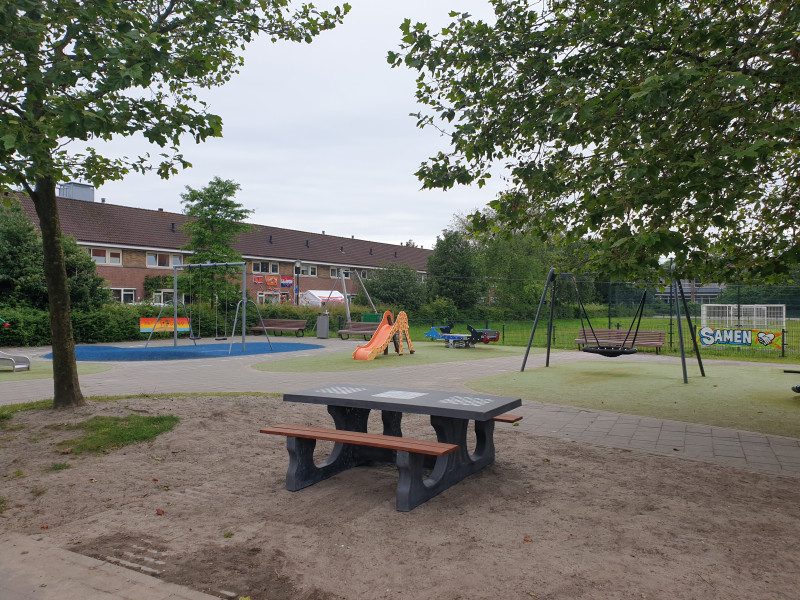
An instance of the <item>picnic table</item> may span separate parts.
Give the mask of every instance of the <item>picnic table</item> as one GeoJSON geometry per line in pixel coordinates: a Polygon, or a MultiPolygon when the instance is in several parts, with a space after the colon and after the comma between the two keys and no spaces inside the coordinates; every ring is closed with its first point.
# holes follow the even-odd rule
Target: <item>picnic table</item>
{"type": "Polygon", "coordinates": [[[398,469],[397,511],[409,511],[495,461],[495,449],[493,437],[495,422],[514,422],[522,417],[505,414],[510,410],[521,405],[521,399],[487,395],[473,392],[462,393],[362,385],[330,385],[284,395],[284,401],[324,405],[334,421],[335,429],[282,425],[265,428],[261,432],[286,436],[290,459],[285,488],[291,491],[297,491],[353,467],[373,462],[396,462],[398,469]],[[418,440],[402,437],[402,413],[430,415],[430,421],[439,441],[418,440]],[[336,442],[329,458],[320,465],[314,463],[313,455],[317,438],[336,442]],[[382,410],[383,434],[366,433],[370,410],[382,410]],[[467,446],[467,433],[470,420],[474,422],[477,446],[471,455],[467,446]],[[432,469],[429,478],[424,477],[425,468],[432,469]]]}

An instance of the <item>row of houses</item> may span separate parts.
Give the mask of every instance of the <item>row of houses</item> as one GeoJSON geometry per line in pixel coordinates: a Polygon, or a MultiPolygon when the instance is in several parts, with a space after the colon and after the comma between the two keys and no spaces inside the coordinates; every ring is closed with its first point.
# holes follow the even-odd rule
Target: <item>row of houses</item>
{"type": "MultiPolygon", "coordinates": [[[[409,265],[425,279],[427,259],[432,250],[357,239],[260,225],[254,225],[251,231],[241,235],[233,245],[246,262],[247,288],[251,297],[261,302],[295,302],[302,291],[341,289],[342,278],[349,297],[359,293],[358,277],[369,278],[371,272],[389,263],[409,265]]],[[[82,190],[79,198],[68,197],[72,188],[61,186],[57,203],[63,233],[75,238],[97,264],[97,274],[104,277],[118,303],[150,301],[159,303],[171,299],[172,285],[145,294],[144,278],[173,274],[173,266],[191,263],[191,253],[181,249],[189,242],[181,227],[190,218],[183,214],[124,206],[94,201],[93,191],[82,190]]],[[[18,193],[17,198],[22,208],[38,228],[38,219],[33,203],[27,195],[18,193]]]]}

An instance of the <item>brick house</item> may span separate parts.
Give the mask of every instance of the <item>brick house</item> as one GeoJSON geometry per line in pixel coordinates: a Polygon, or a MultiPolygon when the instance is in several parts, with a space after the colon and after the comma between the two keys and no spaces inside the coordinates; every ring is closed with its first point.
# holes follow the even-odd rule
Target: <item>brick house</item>
{"type": "MultiPolygon", "coordinates": [[[[386,263],[407,264],[424,278],[427,258],[433,251],[424,249],[260,225],[254,225],[252,231],[241,235],[233,245],[247,263],[247,288],[251,297],[261,302],[295,302],[295,294],[308,290],[331,290],[343,271],[348,295],[355,295],[360,290],[354,270],[363,278],[386,263]]],[[[105,278],[117,301],[127,303],[149,300],[160,302],[171,298],[172,288],[159,290],[150,298],[145,298],[144,281],[146,276],[173,275],[173,265],[188,263],[191,253],[180,249],[189,241],[180,228],[189,217],[182,214],[116,205],[91,200],[59,197],[57,203],[63,233],[75,238],[79,246],[84,247],[96,263],[98,274],[105,278]]],[[[23,210],[38,227],[38,220],[33,203],[26,194],[16,193],[17,198],[23,210]]]]}

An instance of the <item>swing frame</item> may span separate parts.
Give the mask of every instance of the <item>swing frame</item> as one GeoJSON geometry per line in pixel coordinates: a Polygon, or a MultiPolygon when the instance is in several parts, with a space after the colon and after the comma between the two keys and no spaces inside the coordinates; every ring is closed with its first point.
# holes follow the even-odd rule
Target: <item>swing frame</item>
{"type": "MultiPolygon", "coordinates": [[[[206,263],[187,264],[173,265],[173,300],[166,303],[159,312],[157,319],[161,317],[165,307],[171,302],[173,306],[173,346],[178,347],[178,331],[177,327],[178,317],[178,305],[183,306],[184,314],[187,318],[185,303],[177,301],[178,293],[178,270],[226,267],[242,267],[242,296],[237,305],[231,336],[235,338],[236,325],[240,309],[242,314],[241,327],[242,331],[241,338],[242,352],[246,352],[246,320],[247,304],[251,303],[255,308],[262,327],[264,327],[264,321],[257,304],[247,296],[247,262],[219,263],[206,262],[206,263]]],[[[265,328],[263,329],[271,352],[273,350],[270,338],[265,328]]],[[[196,346],[196,340],[190,322],[190,337],[196,346]]],[[[229,355],[232,351],[233,339],[229,346],[229,355]]],[[[149,344],[153,331],[152,330],[145,346],[149,344]]]]}
{"type": "MultiPolygon", "coordinates": [[[[633,348],[643,313],[647,290],[645,290],[638,308],[633,320],[636,324],[636,331],[630,347],[626,347],[627,337],[621,346],[604,346],[600,344],[588,318],[580,296],[575,275],[571,273],[558,274],[553,266],[549,271],[545,286],[539,303],[520,371],[524,372],[537,327],[548,291],[550,288],[550,312],[547,335],[546,359],[545,366],[549,368],[553,326],[556,283],[558,278],[572,278],[581,308],[581,323],[584,330],[584,339],[588,342],[583,324],[583,315],[585,315],[596,341],[597,345],[582,348],[584,352],[610,357],[635,354],[637,350],[633,348]]],[[[694,330],[685,295],[680,280],[674,278],[672,290],[676,290],[675,301],[683,378],[684,383],[688,384],[685,349],[679,301],[679,295],[683,304],[690,334],[694,330]]],[[[692,334],[692,341],[702,378],[706,376],[696,338],[692,334]]],[[[632,323],[628,333],[634,328],[632,323]]]]}

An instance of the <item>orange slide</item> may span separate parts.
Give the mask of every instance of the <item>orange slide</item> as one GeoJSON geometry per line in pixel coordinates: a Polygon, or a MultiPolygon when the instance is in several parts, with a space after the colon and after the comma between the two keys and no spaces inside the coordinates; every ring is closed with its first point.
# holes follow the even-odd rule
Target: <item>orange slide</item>
{"type": "Polygon", "coordinates": [[[372,360],[381,353],[388,353],[388,346],[390,342],[394,341],[395,350],[399,355],[403,355],[403,336],[404,334],[409,348],[409,352],[413,354],[414,350],[410,339],[407,316],[403,310],[399,312],[396,320],[393,320],[391,311],[386,311],[377,329],[367,344],[358,346],[352,357],[357,360],[372,360]]]}

